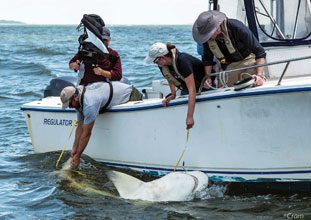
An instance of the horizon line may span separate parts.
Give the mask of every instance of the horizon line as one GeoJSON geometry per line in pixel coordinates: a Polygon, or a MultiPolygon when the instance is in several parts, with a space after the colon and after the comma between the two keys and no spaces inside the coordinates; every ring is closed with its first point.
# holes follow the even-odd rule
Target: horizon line
{"type": "MultiPolygon", "coordinates": [[[[161,24],[163,23],[157,24],[119,24],[115,23],[117,24],[109,24],[104,26],[109,26],[141,26],[159,26],[157,25],[164,26],[168,26],[173,25],[178,26],[193,25],[189,23],[185,24],[178,24],[174,23],[168,24],[161,24]]],[[[42,24],[36,23],[31,23],[19,22],[5,23],[1,23],[0,21],[0,25],[47,25],[45,26],[52,25],[57,25],[62,26],[60,25],[67,26],[71,26],[80,25],[78,24],[62,24],[54,23],[56,24],[50,23],[40,23],[42,24]]]]}

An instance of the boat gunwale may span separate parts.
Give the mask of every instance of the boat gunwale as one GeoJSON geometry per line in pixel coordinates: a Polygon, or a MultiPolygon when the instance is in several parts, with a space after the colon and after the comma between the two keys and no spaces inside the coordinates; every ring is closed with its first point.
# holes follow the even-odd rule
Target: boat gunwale
{"type": "MultiPolygon", "coordinates": [[[[284,86],[270,87],[265,87],[258,89],[260,87],[256,87],[251,90],[245,90],[236,92],[231,89],[228,91],[219,91],[221,93],[232,92],[227,94],[221,94],[214,92],[212,93],[209,91],[202,93],[195,98],[197,103],[201,102],[233,98],[254,96],[265,95],[288,93],[300,92],[304,92],[311,91],[311,85],[309,86],[296,86],[294,87],[290,86],[282,87],[284,86]]],[[[129,105],[124,104],[112,107],[108,112],[117,112],[138,111],[151,109],[164,108],[159,98],[159,103],[153,104],[147,103],[143,105],[139,105],[135,106],[133,104],[129,105]]],[[[27,106],[28,103],[23,105],[19,108],[23,111],[30,111],[53,112],[66,112],[68,113],[77,111],[73,109],[66,109],[51,107],[27,106]]],[[[188,103],[188,95],[182,96],[170,102],[169,107],[183,105],[188,103]]],[[[137,101],[136,104],[141,104],[141,101],[137,101]]]]}

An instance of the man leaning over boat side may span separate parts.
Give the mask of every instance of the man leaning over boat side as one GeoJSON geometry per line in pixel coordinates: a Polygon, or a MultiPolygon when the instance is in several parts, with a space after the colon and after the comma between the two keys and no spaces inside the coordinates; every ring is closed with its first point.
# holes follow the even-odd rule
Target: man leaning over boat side
{"type": "MultiPolygon", "coordinates": [[[[204,52],[202,58],[202,60],[205,66],[205,73],[209,77],[207,81],[211,85],[211,73],[214,55],[218,59],[223,70],[227,70],[263,64],[265,63],[266,54],[264,49],[251,31],[241,22],[235,19],[228,19],[226,15],[218,11],[205,11],[200,14],[194,24],[192,32],[194,40],[199,44],[203,45],[204,52]]],[[[266,79],[264,73],[264,67],[258,67],[241,71],[236,71],[228,74],[228,81],[224,82],[220,79],[218,79],[218,87],[226,85],[232,86],[239,81],[245,78],[250,78],[250,74],[255,80],[255,86],[259,86],[263,85],[266,79]]]]}
{"type": "Polygon", "coordinates": [[[134,86],[115,81],[114,81],[112,82],[97,82],[84,86],[78,86],[77,88],[72,86],[65,87],[61,92],[60,97],[63,109],[70,108],[75,108],[77,113],[78,125],[76,131],[75,138],[71,153],[72,160],[71,164],[74,169],[80,165],[80,158],[88,143],[91,136],[91,133],[97,116],[113,106],[116,105],[125,103],[129,101],[137,101],[142,99],[142,96],[134,86]]]}
{"type": "Polygon", "coordinates": [[[122,71],[121,60],[118,52],[109,47],[111,40],[110,34],[110,30],[106,27],[102,27],[102,37],[104,40],[104,44],[107,48],[110,56],[94,56],[94,58],[89,58],[84,60],[80,53],[75,54],[75,56],[70,60],[69,65],[69,69],[76,71],[80,70],[80,67],[82,60],[84,64],[84,74],[80,82],[80,85],[86,85],[90,83],[109,80],[116,81],[120,81],[122,77],[122,71]]]}
{"type": "Polygon", "coordinates": [[[152,45],[149,50],[148,54],[145,59],[145,63],[152,63],[157,64],[162,74],[168,81],[171,93],[170,95],[163,100],[163,106],[167,106],[170,101],[176,98],[176,88],[180,89],[182,95],[189,94],[188,99],[188,110],[186,120],[186,128],[189,129],[194,126],[194,113],[196,97],[196,92],[198,92],[199,88],[204,77],[204,67],[202,62],[198,59],[186,53],[179,52],[175,46],[171,44],[166,44],[158,42],[152,45]]]}

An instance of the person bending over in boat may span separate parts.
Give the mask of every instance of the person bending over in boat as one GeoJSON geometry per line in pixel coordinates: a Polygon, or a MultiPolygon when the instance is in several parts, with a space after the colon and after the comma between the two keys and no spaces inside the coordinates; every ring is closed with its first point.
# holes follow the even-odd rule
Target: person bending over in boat
{"type": "Polygon", "coordinates": [[[129,101],[137,101],[142,99],[142,96],[137,89],[130,85],[120,82],[115,81],[111,82],[97,82],[84,86],[78,86],[77,88],[72,86],[65,87],[60,93],[60,97],[63,109],[68,108],[75,108],[77,112],[78,125],[76,131],[75,138],[71,153],[72,160],[71,165],[74,168],[78,167],[80,163],[80,158],[88,143],[97,116],[101,113],[103,113],[112,106],[128,102],[129,101]]]}
{"type": "Polygon", "coordinates": [[[145,59],[145,63],[153,63],[157,64],[162,74],[168,81],[171,92],[171,94],[163,100],[162,105],[166,107],[171,100],[175,99],[176,95],[176,88],[181,89],[182,94],[189,94],[188,99],[188,110],[186,120],[186,126],[188,130],[194,126],[194,114],[196,94],[199,88],[204,77],[204,67],[202,62],[198,59],[186,53],[179,52],[175,46],[171,44],[166,44],[158,42],[154,44],[150,47],[149,52],[145,59]]]}
{"type": "MultiPolygon", "coordinates": [[[[255,65],[264,64],[266,55],[265,51],[251,31],[241,22],[235,19],[228,19],[225,14],[218,11],[205,11],[199,15],[193,26],[192,32],[194,40],[199,44],[203,45],[204,52],[202,58],[203,63],[205,66],[205,73],[210,76],[212,68],[214,55],[218,59],[223,70],[227,70],[251,66],[255,65]]],[[[250,74],[255,80],[255,86],[263,85],[266,79],[264,75],[264,67],[259,67],[241,71],[237,71],[228,74],[228,81],[224,82],[218,79],[219,87],[225,84],[231,86],[245,78],[250,78],[250,74]]],[[[208,82],[211,83],[211,80],[209,76],[208,82]]]]}
{"type": "Polygon", "coordinates": [[[118,52],[109,47],[111,38],[110,35],[110,31],[107,27],[102,27],[102,35],[101,35],[104,40],[104,44],[108,50],[109,55],[103,56],[99,53],[99,54],[92,52],[87,51],[90,45],[88,44],[85,49],[81,50],[70,60],[69,65],[69,69],[76,71],[80,70],[80,65],[83,61],[84,65],[84,74],[80,82],[80,85],[86,85],[93,82],[104,81],[108,79],[114,81],[120,81],[122,77],[122,71],[121,60],[118,52]]]}

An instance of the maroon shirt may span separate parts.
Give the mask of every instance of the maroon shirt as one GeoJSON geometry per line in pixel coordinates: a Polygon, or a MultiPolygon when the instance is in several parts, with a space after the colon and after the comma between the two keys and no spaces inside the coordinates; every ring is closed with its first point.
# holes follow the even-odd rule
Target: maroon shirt
{"type": "MultiPolygon", "coordinates": [[[[122,76],[122,72],[121,61],[119,54],[114,50],[110,48],[108,48],[109,53],[115,56],[116,57],[116,61],[117,62],[113,63],[107,58],[102,59],[104,60],[95,61],[93,62],[99,65],[97,66],[103,69],[103,70],[110,71],[111,75],[111,80],[113,81],[117,81],[121,80],[122,76]]],[[[89,83],[101,81],[105,81],[106,79],[105,77],[98,75],[95,74],[93,70],[94,66],[93,65],[89,63],[85,63],[85,71],[84,76],[81,80],[80,85],[84,85],[89,83]]],[[[81,61],[78,54],[76,54],[70,61],[69,63],[76,62],[74,61],[79,60],[81,61]]]]}

